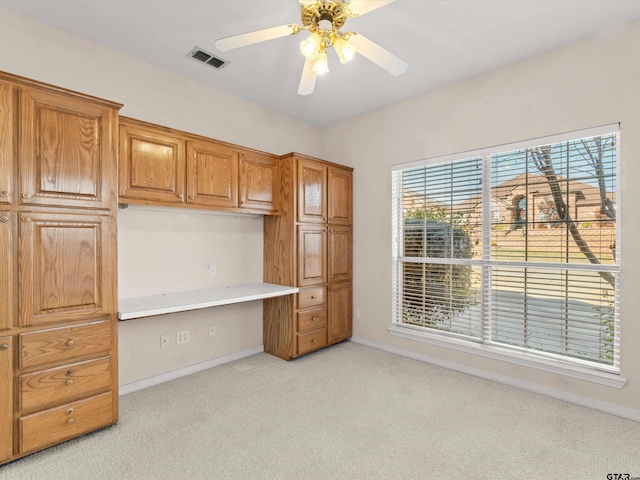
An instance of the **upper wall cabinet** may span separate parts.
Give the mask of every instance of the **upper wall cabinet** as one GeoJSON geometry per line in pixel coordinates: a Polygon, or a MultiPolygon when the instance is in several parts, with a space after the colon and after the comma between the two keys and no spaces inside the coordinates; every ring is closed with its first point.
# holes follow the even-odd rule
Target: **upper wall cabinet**
{"type": "Polygon", "coordinates": [[[326,223],[327,218],[327,168],[326,164],[314,160],[306,159],[299,160],[298,175],[298,222],[326,223]]]}
{"type": "Polygon", "coordinates": [[[110,106],[46,90],[26,88],[20,90],[19,99],[19,175],[20,181],[19,204],[26,205],[59,206],[104,209],[112,209],[116,201],[116,186],[113,180],[117,168],[116,152],[112,150],[112,140],[116,134],[117,111],[110,106]]]}
{"type": "Polygon", "coordinates": [[[240,171],[240,207],[246,209],[252,209],[268,213],[277,213],[278,208],[277,201],[277,194],[279,187],[279,170],[277,158],[273,156],[256,152],[241,152],[239,157],[240,171]]]}
{"type": "Polygon", "coordinates": [[[347,169],[340,169],[333,167],[329,167],[328,172],[328,187],[329,191],[328,198],[328,223],[338,225],[352,225],[352,171],[347,169]]]}
{"type": "Polygon", "coordinates": [[[119,175],[120,189],[120,197],[150,202],[162,202],[180,204],[184,202],[185,161],[185,142],[180,136],[156,126],[146,126],[122,117],[120,123],[120,171],[119,175]]]}
{"type": "Polygon", "coordinates": [[[226,145],[211,141],[187,141],[187,180],[188,204],[216,207],[238,207],[238,153],[226,145]]]}
{"type": "Polygon", "coordinates": [[[14,87],[8,83],[0,82],[0,172],[6,172],[10,174],[0,174],[0,204],[12,204],[14,191],[13,186],[14,179],[13,170],[15,156],[13,139],[14,139],[15,128],[14,121],[15,117],[14,104],[14,87]]]}

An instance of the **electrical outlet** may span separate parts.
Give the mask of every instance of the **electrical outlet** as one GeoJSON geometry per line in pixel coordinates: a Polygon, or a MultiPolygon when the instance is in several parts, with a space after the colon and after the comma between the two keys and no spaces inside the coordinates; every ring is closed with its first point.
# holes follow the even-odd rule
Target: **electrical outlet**
{"type": "Polygon", "coordinates": [[[217,269],[215,264],[210,264],[209,267],[209,276],[214,277],[217,275],[217,269]]]}
{"type": "Polygon", "coordinates": [[[169,334],[164,334],[160,336],[160,348],[164,348],[169,346],[169,334]]]}
{"type": "Polygon", "coordinates": [[[209,325],[209,336],[214,337],[216,333],[216,325],[209,325]]]}
{"type": "Polygon", "coordinates": [[[360,317],[360,310],[356,308],[357,309],[354,309],[353,315],[354,319],[359,319],[360,317]]]}
{"type": "Polygon", "coordinates": [[[189,330],[185,330],[187,331],[181,331],[177,332],[176,343],[177,344],[181,344],[190,342],[189,341],[189,330]]]}

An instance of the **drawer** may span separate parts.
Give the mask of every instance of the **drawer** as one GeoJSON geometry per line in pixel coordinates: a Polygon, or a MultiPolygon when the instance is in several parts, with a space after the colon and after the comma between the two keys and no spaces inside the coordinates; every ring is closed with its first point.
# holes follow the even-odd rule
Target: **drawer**
{"type": "Polygon", "coordinates": [[[326,296],[325,291],[326,291],[325,287],[312,287],[310,288],[301,288],[297,294],[298,302],[298,309],[302,309],[317,306],[324,305],[326,296]]]}
{"type": "Polygon", "coordinates": [[[111,328],[110,319],[84,324],[25,333],[19,335],[20,368],[26,368],[51,363],[61,363],[85,356],[98,356],[109,353],[111,346],[111,328]]]}
{"type": "Polygon", "coordinates": [[[58,404],[93,393],[110,389],[111,382],[111,364],[110,357],[103,357],[98,359],[72,364],[24,375],[19,376],[20,394],[20,410],[26,410],[41,407],[50,404],[58,404]]]}
{"type": "Polygon", "coordinates": [[[297,331],[300,332],[311,330],[317,330],[318,328],[322,328],[326,326],[326,321],[327,317],[326,308],[322,308],[318,309],[315,309],[297,313],[297,331]]]}
{"type": "Polygon", "coordinates": [[[71,403],[20,418],[19,422],[20,430],[20,453],[25,453],[46,447],[53,444],[61,442],[108,425],[112,423],[112,393],[108,392],[91,398],[71,403]]]}
{"type": "Polygon", "coordinates": [[[327,345],[327,333],[326,328],[322,328],[322,329],[298,335],[297,340],[297,355],[301,355],[321,348],[327,345]]]}

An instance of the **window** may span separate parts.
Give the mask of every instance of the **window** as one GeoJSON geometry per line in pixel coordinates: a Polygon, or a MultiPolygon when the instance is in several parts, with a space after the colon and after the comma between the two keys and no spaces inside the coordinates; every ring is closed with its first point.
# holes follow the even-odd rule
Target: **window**
{"type": "Polygon", "coordinates": [[[470,154],[398,165],[393,170],[393,264],[394,326],[417,332],[427,332],[486,345],[498,351],[507,351],[619,373],[619,260],[618,247],[619,227],[616,208],[619,135],[616,125],[545,139],[484,150],[470,154]]]}

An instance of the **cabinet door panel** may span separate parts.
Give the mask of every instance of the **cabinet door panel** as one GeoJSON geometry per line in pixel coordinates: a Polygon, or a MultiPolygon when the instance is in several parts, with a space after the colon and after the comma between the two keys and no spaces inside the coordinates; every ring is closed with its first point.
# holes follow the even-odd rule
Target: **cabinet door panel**
{"type": "Polygon", "coordinates": [[[114,129],[117,124],[117,112],[108,107],[56,93],[26,89],[20,92],[20,180],[21,188],[20,203],[30,205],[47,205],[95,208],[114,208],[116,199],[116,156],[112,146],[112,140],[115,134],[114,129]]]}
{"type": "Polygon", "coordinates": [[[187,178],[188,204],[227,207],[238,207],[238,154],[230,148],[214,142],[191,142],[187,143],[187,178]]]}
{"type": "Polygon", "coordinates": [[[14,284],[14,252],[13,248],[14,215],[10,212],[0,210],[0,291],[3,292],[3,297],[0,303],[0,330],[9,328],[13,325],[15,289],[14,284]]]}
{"type": "Polygon", "coordinates": [[[12,360],[13,356],[13,341],[12,337],[0,337],[0,462],[11,457],[13,453],[13,364],[12,360]]]}
{"type": "Polygon", "coordinates": [[[326,228],[318,226],[298,226],[298,286],[301,287],[326,283],[327,276],[326,261],[327,257],[326,250],[326,228]]]}
{"type": "Polygon", "coordinates": [[[15,156],[14,147],[15,129],[14,92],[13,87],[9,84],[0,82],[0,205],[12,203],[14,191],[13,191],[15,156]]]}
{"type": "Polygon", "coordinates": [[[317,222],[322,223],[326,222],[327,200],[327,167],[323,164],[312,160],[300,159],[298,165],[298,221],[303,222],[317,222]]]}
{"type": "Polygon", "coordinates": [[[257,210],[266,213],[276,213],[278,208],[277,203],[277,198],[279,186],[279,175],[278,162],[277,158],[263,154],[253,153],[241,153],[239,158],[240,166],[240,207],[248,209],[257,210]]]}
{"type": "Polygon", "coordinates": [[[331,166],[328,171],[328,204],[329,216],[328,220],[330,224],[352,225],[352,171],[344,169],[339,169],[331,166]]]}
{"type": "Polygon", "coordinates": [[[173,203],[184,203],[185,154],[185,142],[180,137],[172,135],[161,130],[150,127],[129,124],[125,122],[120,128],[120,196],[124,198],[173,203]]]}
{"type": "Polygon", "coordinates": [[[62,320],[83,319],[111,313],[113,298],[112,277],[113,273],[112,264],[115,253],[111,248],[109,216],[66,215],[35,213],[21,213],[19,234],[20,292],[26,292],[19,299],[21,326],[44,324],[62,320]]]}
{"type": "Polygon", "coordinates": [[[351,283],[342,283],[329,286],[328,293],[328,343],[335,343],[346,339],[350,337],[352,333],[352,292],[351,283]]]}
{"type": "Polygon", "coordinates": [[[329,260],[328,264],[329,274],[329,282],[346,281],[351,280],[352,270],[352,236],[351,227],[333,226],[329,228],[329,260]]]}

